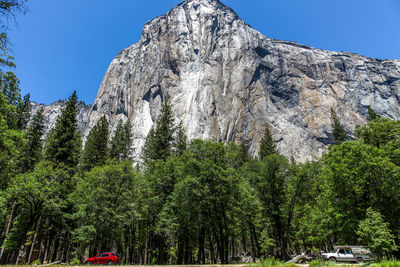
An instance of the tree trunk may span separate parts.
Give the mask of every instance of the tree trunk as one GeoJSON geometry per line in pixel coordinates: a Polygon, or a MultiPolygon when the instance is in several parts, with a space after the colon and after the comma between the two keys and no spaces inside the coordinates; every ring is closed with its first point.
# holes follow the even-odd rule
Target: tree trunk
{"type": "MultiPolygon", "coordinates": [[[[11,226],[11,225],[13,218],[15,208],[16,204],[16,200],[14,200],[14,201],[11,208],[10,215],[6,229],[4,236],[4,240],[6,239],[9,233],[11,226]]],[[[2,246],[0,250],[0,262],[1,262],[4,251],[4,247],[2,246]]]]}
{"type": "Polygon", "coordinates": [[[27,264],[30,265],[32,257],[33,252],[34,250],[35,244],[39,229],[41,221],[41,214],[40,216],[37,223],[35,231],[32,242],[30,249],[29,255],[28,257],[27,264]]]}

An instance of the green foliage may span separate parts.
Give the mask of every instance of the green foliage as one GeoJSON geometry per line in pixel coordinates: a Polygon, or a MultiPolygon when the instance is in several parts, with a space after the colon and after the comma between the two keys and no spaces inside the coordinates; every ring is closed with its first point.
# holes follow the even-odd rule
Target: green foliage
{"type": "Polygon", "coordinates": [[[376,211],[369,207],[366,212],[366,218],[359,222],[357,233],[359,237],[358,241],[367,246],[380,257],[387,253],[393,252],[396,248],[394,244],[393,236],[390,232],[388,225],[388,223],[384,221],[380,213],[376,211]]]}
{"type": "Polygon", "coordinates": [[[3,189],[7,188],[8,183],[13,176],[16,175],[17,165],[17,159],[20,152],[20,148],[24,145],[23,134],[22,132],[15,129],[10,128],[5,117],[2,115],[6,114],[10,114],[14,107],[9,104],[5,96],[0,92],[0,157],[0,188],[3,189]]]}
{"type": "Polygon", "coordinates": [[[176,133],[175,150],[175,154],[178,156],[180,156],[186,151],[187,147],[187,137],[184,130],[182,122],[177,126],[176,133]]]}
{"type": "Polygon", "coordinates": [[[97,123],[91,130],[88,135],[82,155],[81,166],[82,170],[87,171],[91,170],[93,167],[98,166],[104,165],[108,157],[108,145],[109,131],[108,126],[109,126],[107,118],[103,115],[97,123]]]}
{"type": "Polygon", "coordinates": [[[30,94],[28,94],[24,96],[22,101],[19,102],[16,109],[16,128],[19,129],[25,129],[29,121],[29,119],[31,115],[31,109],[30,94]]]}
{"type": "Polygon", "coordinates": [[[262,139],[260,145],[260,149],[259,156],[260,154],[260,159],[262,159],[267,156],[278,153],[275,142],[274,142],[270,131],[268,127],[266,127],[263,138],[262,139]]]}
{"type": "MultiPolygon", "coordinates": [[[[118,164],[112,162],[100,167],[95,167],[90,171],[85,173],[81,176],[76,177],[76,190],[69,196],[69,200],[75,204],[76,209],[72,217],[80,224],[73,232],[73,239],[80,245],[79,250],[82,254],[89,244],[109,246],[114,240],[121,247],[126,246],[125,242],[128,242],[122,237],[125,230],[130,227],[133,221],[137,219],[136,192],[136,184],[137,176],[130,161],[126,161],[118,164]]],[[[111,250],[111,246],[106,249],[111,250]]]]}
{"type": "Polygon", "coordinates": [[[369,105],[368,109],[367,118],[368,122],[376,120],[381,118],[380,114],[379,116],[369,105]]]}
{"type": "Polygon", "coordinates": [[[334,110],[335,109],[331,108],[331,123],[333,140],[335,144],[340,144],[348,139],[348,137],[343,125],[341,123],[338,116],[334,110]]]}
{"type": "Polygon", "coordinates": [[[369,266],[374,267],[400,267],[400,261],[395,259],[391,259],[393,260],[386,260],[375,263],[370,264],[369,266]]]}
{"type": "Polygon", "coordinates": [[[111,147],[110,148],[110,158],[116,159],[122,162],[123,161],[128,160],[132,160],[132,155],[133,151],[132,146],[133,141],[132,138],[132,134],[131,130],[132,126],[129,121],[129,120],[124,124],[122,120],[120,120],[117,125],[114,135],[110,143],[111,147]]]}
{"type": "Polygon", "coordinates": [[[323,158],[324,166],[320,174],[322,193],[319,197],[320,205],[320,209],[325,209],[323,216],[330,219],[330,223],[326,225],[333,230],[332,235],[336,236],[336,242],[350,244],[356,243],[356,238],[354,234],[358,226],[359,218],[363,217],[368,207],[375,207],[392,218],[392,222],[397,225],[399,217],[393,215],[400,211],[398,207],[400,201],[393,197],[397,195],[397,186],[400,185],[400,173],[398,167],[390,161],[385,151],[362,143],[358,141],[347,141],[340,145],[332,147],[329,152],[323,158]]]}
{"type": "Polygon", "coordinates": [[[262,267],[268,267],[272,266],[277,267],[296,267],[297,265],[293,263],[284,263],[283,261],[276,259],[272,257],[271,258],[261,259],[259,263],[257,264],[251,264],[251,266],[262,267]]]}
{"type": "Polygon", "coordinates": [[[40,161],[42,155],[43,143],[42,139],[44,132],[44,118],[43,109],[39,109],[33,117],[31,122],[29,126],[26,131],[26,136],[25,138],[26,142],[22,149],[20,156],[20,163],[21,172],[26,172],[32,170],[36,164],[40,161]]]}
{"type": "Polygon", "coordinates": [[[9,26],[9,22],[14,20],[16,15],[20,13],[25,13],[28,9],[27,5],[26,4],[27,0],[4,0],[0,1],[0,27],[2,31],[4,31],[8,30],[9,26]]]}
{"type": "Polygon", "coordinates": [[[314,260],[309,263],[309,267],[325,267],[336,266],[336,263],[335,263],[331,261],[327,261],[320,259],[316,259],[318,260],[314,260]]]}
{"type": "Polygon", "coordinates": [[[174,123],[174,118],[172,113],[170,101],[170,97],[166,95],[162,104],[160,114],[156,122],[155,127],[151,129],[148,135],[145,143],[143,147],[142,156],[145,162],[152,160],[165,160],[172,155],[172,151],[174,139],[174,134],[175,130],[174,123]]]}
{"type": "Polygon", "coordinates": [[[81,134],[78,128],[77,117],[77,95],[75,91],[68,100],[61,114],[57,119],[54,130],[53,128],[48,135],[45,148],[45,159],[49,161],[54,162],[55,166],[65,167],[74,170],[78,164],[81,150],[81,134]]]}

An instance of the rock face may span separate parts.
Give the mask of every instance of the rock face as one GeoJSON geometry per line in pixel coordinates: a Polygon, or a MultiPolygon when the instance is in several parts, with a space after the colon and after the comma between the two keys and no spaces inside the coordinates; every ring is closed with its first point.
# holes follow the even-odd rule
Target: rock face
{"type": "Polygon", "coordinates": [[[265,127],[269,127],[281,153],[301,161],[307,161],[320,156],[331,142],[330,130],[330,108],[335,109],[349,134],[354,131],[355,126],[365,124],[368,105],[380,114],[395,119],[400,119],[400,61],[372,59],[346,52],[334,52],[317,49],[295,43],[270,39],[250,27],[231,9],[218,0],[186,0],[165,14],[146,23],[140,41],[119,53],[110,65],[86,120],[88,124],[84,132],[85,136],[104,113],[108,116],[113,128],[120,119],[130,120],[133,125],[134,143],[137,158],[148,133],[158,116],[163,97],[167,92],[171,97],[172,108],[178,124],[182,120],[188,139],[214,139],[222,141],[249,142],[251,152],[256,155],[265,127]]]}
{"type": "MultiPolygon", "coordinates": [[[[31,101],[32,109],[32,113],[31,111],[32,116],[41,108],[43,108],[44,116],[46,121],[45,124],[45,135],[47,135],[50,130],[55,126],[57,119],[65,105],[66,101],[60,100],[49,105],[45,105],[36,103],[31,101]]],[[[87,105],[82,102],[79,102],[78,107],[78,125],[81,132],[85,132],[88,123],[87,122],[88,114],[90,110],[90,106],[87,105]]]]}

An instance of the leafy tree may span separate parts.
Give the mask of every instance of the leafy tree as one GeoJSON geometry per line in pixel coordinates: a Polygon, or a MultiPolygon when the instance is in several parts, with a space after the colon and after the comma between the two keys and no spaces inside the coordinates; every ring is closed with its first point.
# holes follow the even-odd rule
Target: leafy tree
{"type": "Polygon", "coordinates": [[[12,177],[16,174],[17,166],[17,159],[19,155],[21,146],[23,148],[24,141],[22,132],[14,129],[10,128],[4,115],[12,113],[15,107],[9,104],[5,96],[0,92],[0,188],[3,189],[7,188],[8,183],[12,177]]]}
{"type": "Polygon", "coordinates": [[[56,122],[55,128],[51,130],[48,136],[45,148],[45,158],[50,161],[59,166],[64,166],[73,170],[78,165],[81,148],[81,140],[80,136],[81,134],[78,128],[77,117],[77,96],[76,91],[70,96],[56,122]]]}
{"type": "Polygon", "coordinates": [[[122,120],[120,120],[117,125],[113,138],[111,140],[110,145],[111,143],[110,152],[110,158],[114,158],[120,161],[129,160],[133,159],[132,158],[132,151],[133,153],[132,144],[133,142],[131,129],[132,127],[129,121],[129,120],[124,124],[122,120]]]}
{"type": "Polygon", "coordinates": [[[397,186],[400,185],[399,167],[392,163],[384,150],[364,144],[358,141],[347,141],[339,145],[332,147],[329,151],[323,158],[323,165],[320,175],[320,186],[322,193],[318,198],[319,206],[317,208],[325,218],[330,218],[330,222],[327,230],[332,233],[331,240],[340,243],[354,243],[357,241],[354,234],[358,226],[359,218],[363,217],[368,207],[372,207],[382,213],[385,217],[389,218],[393,229],[397,229],[400,217],[394,214],[400,213],[399,207],[400,203],[397,197],[397,186]]]}
{"type": "Polygon", "coordinates": [[[9,23],[12,18],[15,22],[15,16],[19,13],[26,13],[28,9],[27,5],[26,4],[27,0],[3,0],[1,1],[0,2],[0,27],[2,31],[8,30],[9,23]]]}
{"type": "Polygon", "coordinates": [[[145,143],[143,147],[142,156],[145,162],[152,160],[167,160],[168,157],[172,155],[172,149],[173,145],[175,128],[174,127],[174,119],[171,108],[170,101],[170,97],[166,95],[162,104],[161,111],[156,123],[156,126],[149,133],[145,143]]]}
{"type": "Polygon", "coordinates": [[[383,220],[382,216],[379,212],[374,210],[371,207],[366,210],[366,218],[359,222],[357,233],[359,237],[358,241],[367,246],[380,257],[395,250],[397,248],[394,244],[393,236],[390,231],[388,227],[388,223],[383,220]]]}
{"type": "Polygon", "coordinates": [[[88,135],[84,150],[82,156],[82,161],[81,166],[83,170],[88,171],[96,166],[100,166],[104,164],[108,158],[108,143],[109,131],[108,127],[109,125],[106,117],[102,116],[100,120],[97,123],[91,130],[88,135]]]}
{"type": "Polygon", "coordinates": [[[33,169],[36,164],[40,161],[42,155],[43,143],[42,139],[44,132],[44,124],[45,120],[43,112],[43,109],[39,109],[33,117],[31,122],[26,132],[26,142],[21,152],[20,161],[22,172],[26,172],[33,169]]]}
{"type": "Polygon", "coordinates": [[[398,140],[400,133],[400,121],[395,121],[388,118],[376,118],[376,119],[369,121],[368,124],[358,127],[356,131],[356,135],[360,141],[366,144],[374,146],[380,148],[384,148],[387,146],[395,148],[400,148],[398,140]]]}
{"type": "Polygon", "coordinates": [[[7,113],[3,113],[3,117],[5,118],[9,128],[12,129],[24,129],[29,119],[30,115],[30,97],[28,93],[22,100],[19,85],[20,81],[16,76],[14,72],[9,70],[15,68],[14,58],[8,54],[6,47],[6,34],[2,33],[0,36],[0,92],[6,97],[8,104],[12,105],[14,108],[7,111],[7,113]]]}
{"type": "Polygon", "coordinates": [[[331,108],[331,124],[332,130],[333,140],[335,144],[340,144],[348,139],[348,137],[343,125],[340,122],[339,118],[333,108],[331,108]]]}
{"type": "Polygon", "coordinates": [[[291,173],[289,162],[284,156],[277,154],[271,154],[264,157],[263,160],[253,165],[254,171],[251,175],[250,180],[251,184],[255,187],[259,196],[260,200],[263,205],[263,215],[268,218],[271,225],[271,235],[275,241],[280,258],[287,258],[287,239],[289,224],[287,223],[289,218],[288,210],[286,208],[288,203],[287,188],[291,173]]]}
{"type": "MultiPolygon", "coordinates": [[[[10,186],[7,190],[7,195],[14,200],[19,208],[19,212],[13,221],[13,225],[9,234],[4,241],[3,246],[7,252],[20,250],[20,246],[35,246],[34,236],[37,236],[37,232],[40,227],[43,227],[41,218],[58,216],[58,212],[63,205],[63,200],[59,197],[66,192],[60,190],[60,181],[64,180],[65,174],[63,171],[54,169],[50,163],[46,162],[40,162],[33,171],[19,175],[13,179],[10,186]]],[[[29,260],[27,254],[25,260],[29,260]]],[[[30,248],[25,251],[32,251],[30,248]]]]}
{"type": "Polygon", "coordinates": [[[273,139],[270,131],[268,127],[266,127],[263,138],[261,140],[260,147],[260,151],[259,156],[260,154],[260,159],[262,159],[267,156],[278,153],[276,146],[276,145],[273,139]]]}
{"type": "MultiPolygon", "coordinates": [[[[117,164],[111,163],[102,166],[96,167],[82,176],[77,178],[77,184],[76,189],[69,197],[71,202],[76,203],[76,207],[73,217],[80,224],[73,232],[74,241],[78,247],[78,257],[81,258],[86,248],[90,245],[93,247],[98,246],[105,250],[117,250],[124,255],[128,246],[134,245],[129,242],[128,236],[136,234],[131,232],[133,226],[138,217],[136,202],[137,175],[129,161],[117,164]]],[[[92,250],[88,252],[92,257],[97,252],[92,250]]]]}

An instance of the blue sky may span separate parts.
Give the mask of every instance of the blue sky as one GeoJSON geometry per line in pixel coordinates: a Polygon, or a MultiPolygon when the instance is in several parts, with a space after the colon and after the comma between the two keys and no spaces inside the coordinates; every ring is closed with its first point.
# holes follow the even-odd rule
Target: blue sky
{"type": "MultiPolygon", "coordinates": [[[[77,90],[79,98],[88,104],[93,102],[103,77],[112,59],[123,49],[138,41],[145,22],[166,12],[182,1],[179,0],[29,0],[30,13],[17,17],[18,27],[8,34],[12,43],[11,48],[17,64],[16,72],[21,81],[22,93],[31,93],[31,100],[48,104],[57,100],[67,98],[73,91],[77,90]]],[[[266,36],[277,39],[293,41],[318,48],[337,51],[347,51],[382,59],[400,59],[400,0],[223,0],[223,2],[234,9],[242,19],[266,36]]]]}

